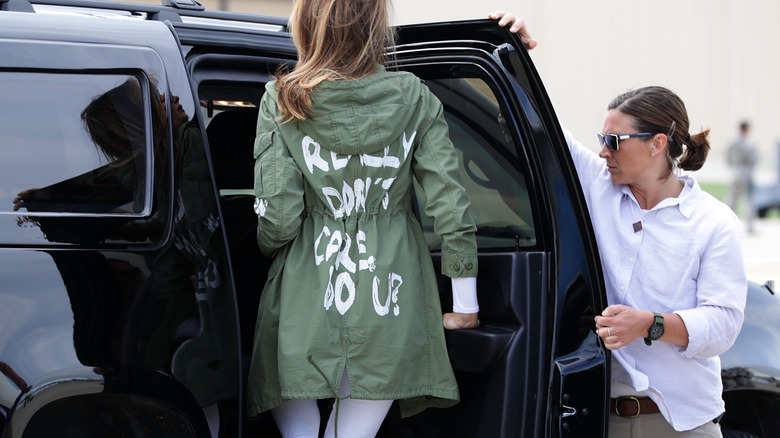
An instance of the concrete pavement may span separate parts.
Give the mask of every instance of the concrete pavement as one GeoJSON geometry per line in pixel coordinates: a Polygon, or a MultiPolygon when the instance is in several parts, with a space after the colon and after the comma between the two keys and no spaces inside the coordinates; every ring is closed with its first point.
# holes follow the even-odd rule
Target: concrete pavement
{"type": "Polygon", "coordinates": [[[775,280],[775,290],[777,291],[780,280],[780,218],[762,219],[757,218],[754,223],[755,231],[752,235],[745,232],[743,243],[743,251],[748,279],[761,284],[768,280],[775,280]]]}

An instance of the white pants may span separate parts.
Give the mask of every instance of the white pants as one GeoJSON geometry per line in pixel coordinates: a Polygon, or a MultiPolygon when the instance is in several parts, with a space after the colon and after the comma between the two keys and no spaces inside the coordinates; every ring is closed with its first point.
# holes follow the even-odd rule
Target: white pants
{"type": "MultiPolygon", "coordinates": [[[[345,369],[339,390],[339,398],[345,399],[337,399],[326,426],[324,438],[370,438],[375,437],[392,404],[392,400],[361,400],[346,398],[351,392],[348,376],[345,369]]],[[[320,426],[320,415],[316,400],[291,400],[271,410],[283,438],[317,438],[320,426]]]]}

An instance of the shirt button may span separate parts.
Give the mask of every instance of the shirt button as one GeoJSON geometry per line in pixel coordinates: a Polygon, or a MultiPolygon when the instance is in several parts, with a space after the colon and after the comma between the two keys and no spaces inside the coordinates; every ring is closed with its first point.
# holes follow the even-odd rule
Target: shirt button
{"type": "Polygon", "coordinates": [[[632,263],[633,264],[635,260],[632,256],[631,258],[628,259],[629,263],[632,263]]]}
{"type": "Polygon", "coordinates": [[[621,286],[620,289],[621,291],[625,291],[626,289],[626,287],[625,286],[621,286]]]}

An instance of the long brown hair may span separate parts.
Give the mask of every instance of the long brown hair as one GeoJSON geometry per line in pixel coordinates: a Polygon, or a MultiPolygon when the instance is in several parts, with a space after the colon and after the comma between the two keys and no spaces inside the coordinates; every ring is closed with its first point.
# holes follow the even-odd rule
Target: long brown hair
{"type": "Polygon", "coordinates": [[[679,160],[679,167],[684,170],[697,170],[701,168],[706,160],[710,147],[708,137],[710,130],[706,129],[695,135],[689,135],[689,120],[686,108],[683,101],[671,90],[658,86],[649,86],[627,92],[615,98],[608,106],[608,110],[615,109],[634,118],[635,128],[640,132],[662,133],[668,135],[671,140],[667,145],[667,155],[669,162],[668,171],[665,177],[673,172],[675,163],[679,160]],[[673,128],[673,132],[668,132],[673,128]]]}
{"type": "MultiPolygon", "coordinates": [[[[135,161],[144,159],[146,139],[146,120],[144,116],[144,105],[141,85],[138,78],[131,77],[121,84],[93,99],[81,113],[81,119],[93,142],[109,163],[109,168],[123,168],[135,174],[135,161]]],[[[155,167],[155,175],[159,175],[165,165],[164,150],[161,144],[165,138],[167,123],[157,103],[160,98],[155,91],[151,97],[154,102],[151,106],[152,120],[151,126],[154,143],[155,167]]],[[[155,90],[153,85],[149,88],[155,90]]]]}
{"type": "Polygon", "coordinates": [[[392,29],[389,25],[388,0],[296,0],[291,14],[290,25],[291,34],[298,51],[298,64],[291,70],[280,70],[277,74],[276,88],[279,106],[284,120],[304,120],[312,116],[312,106],[311,93],[314,87],[325,80],[347,80],[365,77],[372,73],[377,64],[384,64],[386,48],[393,43],[395,37],[392,29]]]}

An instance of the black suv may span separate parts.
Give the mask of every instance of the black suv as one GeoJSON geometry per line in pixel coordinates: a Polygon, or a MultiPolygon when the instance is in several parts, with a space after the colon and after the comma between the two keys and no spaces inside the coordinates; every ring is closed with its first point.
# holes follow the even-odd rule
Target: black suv
{"type": "MultiPolygon", "coordinates": [[[[243,399],[258,302],[270,262],[257,249],[253,207],[253,146],[257,109],[265,85],[279,66],[296,61],[285,19],[205,10],[193,0],[164,0],[160,6],[85,0],[0,0],[0,331],[0,436],[5,437],[238,437],[279,436],[270,414],[247,418],[243,399]]],[[[401,27],[390,67],[418,74],[443,103],[479,228],[481,329],[446,333],[463,400],[450,409],[432,409],[402,421],[394,407],[380,430],[381,437],[605,437],[609,386],[609,354],[593,331],[593,314],[605,307],[604,283],[589,215],[557,119],[537,73],[516,36],[486,20],[401,27]]],[[[777,329],[778,301],[766,289],[751,282],[748,320],[750,338],[739,337],[747,352],[734,357],[724,375],[728,412],[722,423],[737,436],[778,436],[780,345],[777,329]]],[[[439,246],[429,219],[418,213],[437,263],[439,246]]],[[[449,282],[440,277],[442,305],[449,309],[449,282]]]]}

